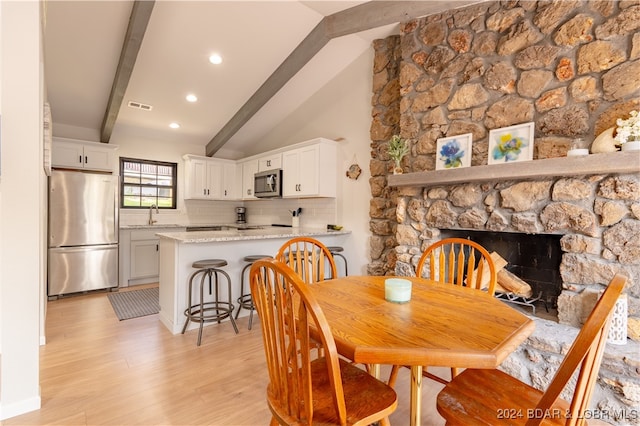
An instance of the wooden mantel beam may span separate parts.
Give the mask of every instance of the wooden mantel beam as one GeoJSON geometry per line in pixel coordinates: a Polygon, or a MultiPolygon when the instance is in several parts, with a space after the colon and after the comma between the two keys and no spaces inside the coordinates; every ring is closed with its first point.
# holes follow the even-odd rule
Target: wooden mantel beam
{"type": "Polygon", "coordinates": [[[605,153],[574,157],[564,157],[491,165],[487,165],[432,171],[417,172],[388,176],[388,185],[392,187],[431,187],[444,185],[479,182],[500,181],[531,180],[562,176],[572,176],[602,174],[625,174],[640,173],[640,158],[636,151],[605,153]]]}

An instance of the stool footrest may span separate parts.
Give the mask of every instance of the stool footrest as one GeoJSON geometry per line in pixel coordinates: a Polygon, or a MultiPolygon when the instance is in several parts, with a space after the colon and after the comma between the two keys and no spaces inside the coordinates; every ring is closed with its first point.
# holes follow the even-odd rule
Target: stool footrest
{"type": "Polygon", "coordinates": [[[253,302],[252,297],[250,294],[246,294],[237,299],[238,304],[241,308],[248,309],[255,309],[253,302]]]}
{"type": "Polygon", "coordinates": [[[227,302],[206,302],[201,305],[194,305],[184,311],[184,315],[191,321],[198,322],[202,322],[219,321],[228,318],[232,313],[235,306],[227,302]]]}

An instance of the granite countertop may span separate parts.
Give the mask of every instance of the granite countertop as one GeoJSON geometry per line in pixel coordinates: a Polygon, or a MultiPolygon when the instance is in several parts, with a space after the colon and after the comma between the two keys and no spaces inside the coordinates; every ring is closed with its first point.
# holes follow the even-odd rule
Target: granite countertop
{"type": "Polygon", "coordinates": [[[156,234],[161,238],[171,239],[183,243],[202,243],[232,241],[273,239],[280,238],[289,238],[301,236],[312,236],[343,235],[352,233],[346,230],[331,231],[321,228],[309,228],[301,227],[297,228],[283,227],[270,227],[268,226],[262,229],[236,230],[208,231],[176,232],[163,232],[156,234]]]}
{"type": "Polygon", "coordinates": [[[158,223],[151,225],[147,224],[139,225],[120,225],[119,228],[124,230],[131,229],[150,229],[157,228],[155,229],[178,228],[185,228],[189,225],[179,224],[156,224],[158,223]]]}

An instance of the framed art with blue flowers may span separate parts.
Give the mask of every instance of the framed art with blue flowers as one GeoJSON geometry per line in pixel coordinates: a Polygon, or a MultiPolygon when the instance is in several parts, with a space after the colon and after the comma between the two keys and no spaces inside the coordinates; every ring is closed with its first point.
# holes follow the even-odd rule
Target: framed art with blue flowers
{"type": "Polygon", "coordinates": [[[437,139],[436,164],[436,170],[442,170],[463,167],[469,167],[471,163],[471,158],[472,154],[471,150],[472,140],[472,133],[468,133],[449,137],[437,139]]]}
{"type": "Polygon", "coordinates": [[[517,125],[490,130],[489,134],[488,155],[488,164],[502,164],[511,162],[528,161],[533,160],[534,130],[534,123],[530,122],[517,125]]]}

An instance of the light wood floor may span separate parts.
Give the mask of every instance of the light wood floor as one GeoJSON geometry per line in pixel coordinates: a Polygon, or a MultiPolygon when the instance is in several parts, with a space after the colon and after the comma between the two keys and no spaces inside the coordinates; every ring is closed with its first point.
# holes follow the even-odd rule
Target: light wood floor
{"type": "MultiPolygon", "coordinates": [[[[237,336],[229,323],[205,327],[201,347],[196,346],[197,329],[182,335],[173,335],[159,322],[158,314],[119,322],[107,298],[107,293],[100,292],[80,296],[70,297],[48,302],[46,329],[47,344],[40,350],[40,375],[42,406],[40,410],[5,420],[2,425],[226,425],[232,426],[269,424],[270,415],[265,400],[267,376],[259,324],[254,318],[254,329],[247,331],[248,318],[240,318],[238,322],[240,332],[237,336]]],[[[445,424],[435,410],[435,396],[442,385],[424,380],[422,425],[437,426],[445,424]]],[[[396,385],[399,396],[399,407],[390,419],[393,425],[408,425],[408,369],[402,369],[396,385]]],[[[383,369],[383,377],[387,377],[387,369],[383,369]]]]}

